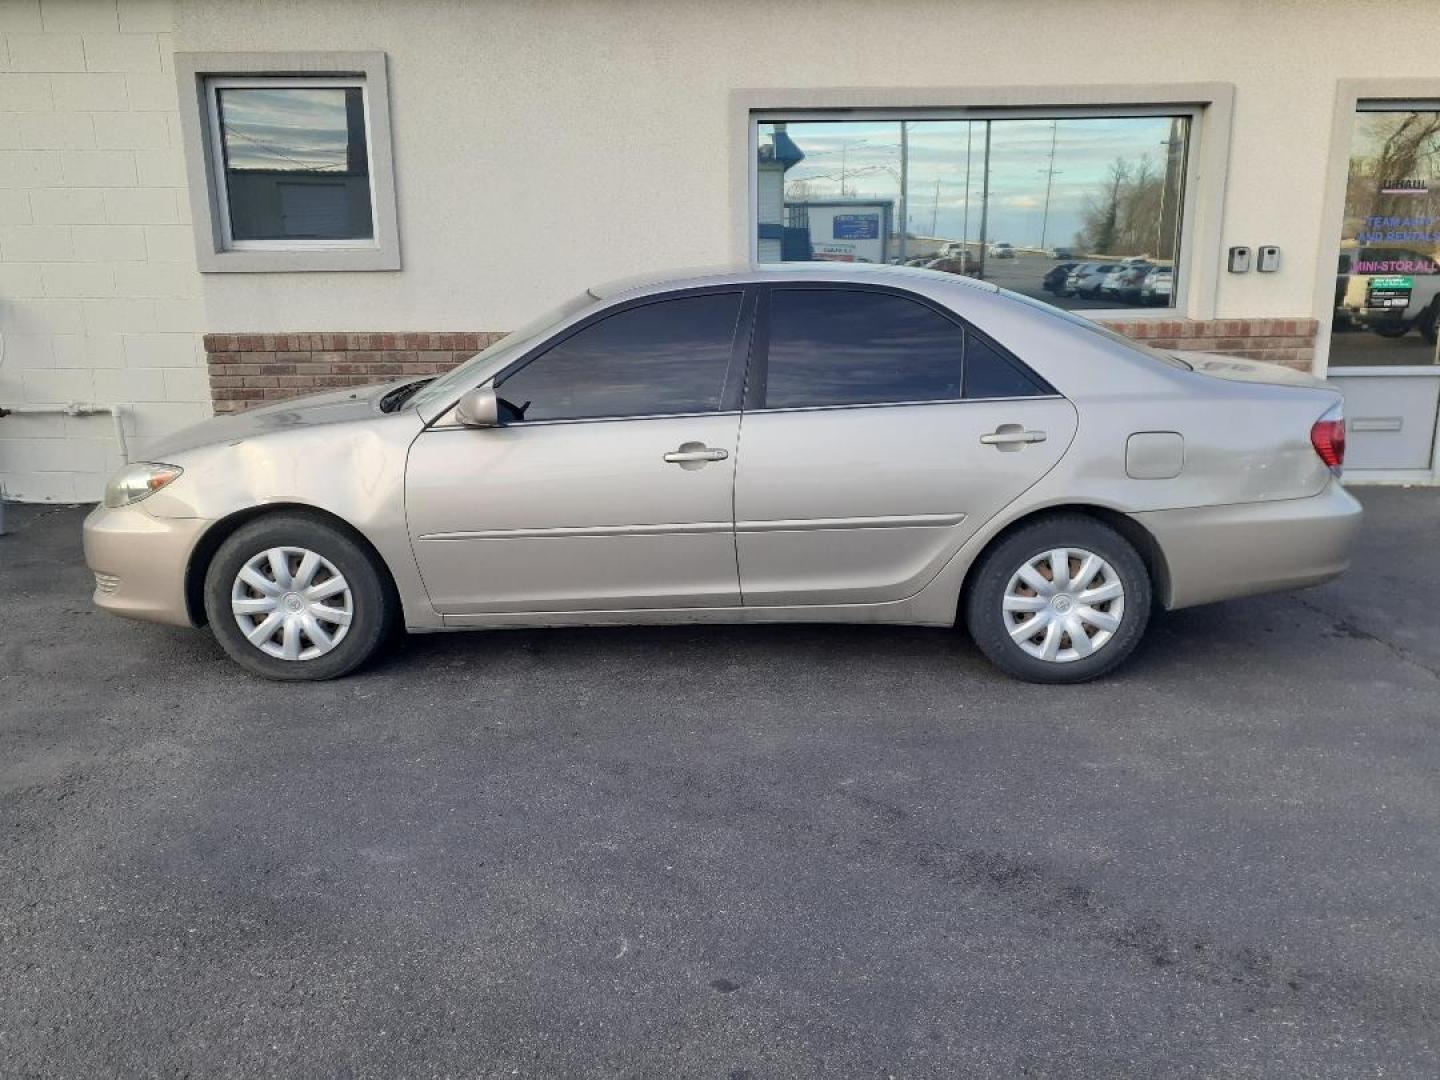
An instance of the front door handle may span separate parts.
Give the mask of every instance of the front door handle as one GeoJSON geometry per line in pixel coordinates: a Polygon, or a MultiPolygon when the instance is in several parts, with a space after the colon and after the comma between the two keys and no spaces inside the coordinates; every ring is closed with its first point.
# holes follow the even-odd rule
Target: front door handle
{"type": "Polygon", "coordinates": [[[726,449],[709,447],[699,442],[685,442],[676,450],[663,454],[663,460],[667,463],[678,464],[686,468],[697,468],[708,462],[726,460],[730,454],[726,449]]]}
{"type": "Polygon", "coordinates": [[[1002,451],[1017,451],[1022,445],[1044,442],[1047,437],[1045,431],[1029,430],[1018,424],[1002,424],[992,433],[982,434],[979,440],[982,444],[995,446],[1002,451]]]}

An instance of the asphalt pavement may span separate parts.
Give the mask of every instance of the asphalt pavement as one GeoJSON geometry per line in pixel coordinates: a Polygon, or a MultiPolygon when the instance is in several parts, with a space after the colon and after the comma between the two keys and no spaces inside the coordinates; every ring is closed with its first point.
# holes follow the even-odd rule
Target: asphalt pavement
{"type": "Polygon", "coordinates": [[[323,686],[265,684],[231,665],[207,634],[126,622],[92,610],[74,508],[12,507],[0,549],[0,1076],[187,1076],[424,1077],[1433,1076],[1440,1072],[1440,589],[1435,546],[1440,491],[1361,489],[1368,522],[1354,569],[1338,582],[1307,592],[1237,601],[1160,617],[1131,663],[1111,679],[1073,689],[1021,685],[997,675],[959,633],[854,626],[516,631],[412,638],[361,675],[323,686]]]}

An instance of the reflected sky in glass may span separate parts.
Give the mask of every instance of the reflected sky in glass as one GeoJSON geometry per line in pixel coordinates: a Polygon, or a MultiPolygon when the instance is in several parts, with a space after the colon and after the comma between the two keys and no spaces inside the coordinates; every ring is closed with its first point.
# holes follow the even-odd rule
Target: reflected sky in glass
{"type": "MultiPolygon", "coordinates": [[[[990,183],[987,237],[1020,245],[1055,244],[1069,245],[1080,228],[1087,203],[1101,193],[1117,158],[1136,165],[1144,159],[1162,177],[1171,154],[1172,117],[1140,117],[995,120],[991,125],[990,183]],[[1048,215],[1046,211],[1047,180],[1050,185],[1048,215]]],[[[917,235],[977,238],[982,197],[985,132],[984,121],[908,120],[908,230],[917,235]]],[[[857,198],[900,199],[900,126],[898,121],[789,122],[787,133],[807,156],[786,173],[786,196],[789,200],[842,198],[857,198]]],[[[771,124],[760,125],[761,142],[768,140],[771,124]]]]}
{"type": "Polygon", "coordinates": [[[236,170],[328,171],[345,172],[347,161],[348,136],[345,88],[318,88],[230,89],[218,90],[228,168],[236,170]]]}

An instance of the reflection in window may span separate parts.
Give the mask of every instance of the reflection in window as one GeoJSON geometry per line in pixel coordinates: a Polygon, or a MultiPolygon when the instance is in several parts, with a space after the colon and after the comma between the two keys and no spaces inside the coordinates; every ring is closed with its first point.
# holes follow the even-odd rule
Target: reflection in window
{"type": "Polygon", "coordinates": [[[359,86],[215,86],[214,103],[231,241],[354,241],[374,239],[363,87],[359,86]]]}
{"type": "Polygon", "coordinates": [[[985,278],[1007,288],[1072,309],[1174,304],[1173,271],[1178,255],[1189,125],[1187,116],[1153,116],[967,120],[862,120],[759,123],[756,173],[758,254],[761,261],[819,260],[908,264],[985,278]],[[1067,286],[1067,265],[1086,261],[1143,266],[1145,272],[1114,293],[1081,296],[1067,286]],[[1168,270],[1169,288],[1144,290],[1145,273],[1168,270]]]}
{"type": "Polygon", "coordinates": [[[720,406],[741,304],[740,292],[676,298],[623,310],[573,334],[500,382],[499,395],[524,421],[676,414],[716,411],[720,406]]]}
{"type": "Polygon", "coordinates": [[[1365,108],[1357,114],[1349,162],[1340,254],[1334,295],[1335,312],[1330,349],[1330,367],[1435,363],[1440,307],[1440,112],[1365,108]]]}

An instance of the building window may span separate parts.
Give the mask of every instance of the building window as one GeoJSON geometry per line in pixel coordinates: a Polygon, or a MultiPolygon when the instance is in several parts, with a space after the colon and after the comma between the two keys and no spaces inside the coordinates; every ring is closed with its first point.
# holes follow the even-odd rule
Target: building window
{"type": "Polygon", "coordinates": [[[1174,308],[1181,290],[1180,253],[1192,113],[1164,109],[1133,115],[1103,115],[1079,109],[1049,114],[1031,108],[1022,115],[997,111],[993,116],[877,113],[834,119],[822,115],[755,116],[755,257],[760,261],[824,260],[918,265],[978,278],[1074,310],[1174,308]]]}
{"type": "Polygon", "coordinates": [[[382,270],[399,268],[383,54],[181,54],[177,61],[183,91],[193,91],[197,115],[186,115],[187,150],[201,271],[382,270]]]}
{"type": "Polygon", "coordinates": [[[313,81],[213,79],[209,81],[213,157],[222,166],[215,171],[227,248],[327,246],[341,244],[373,244],[374,234],[364,87],[362,80],[313,81]]]}

